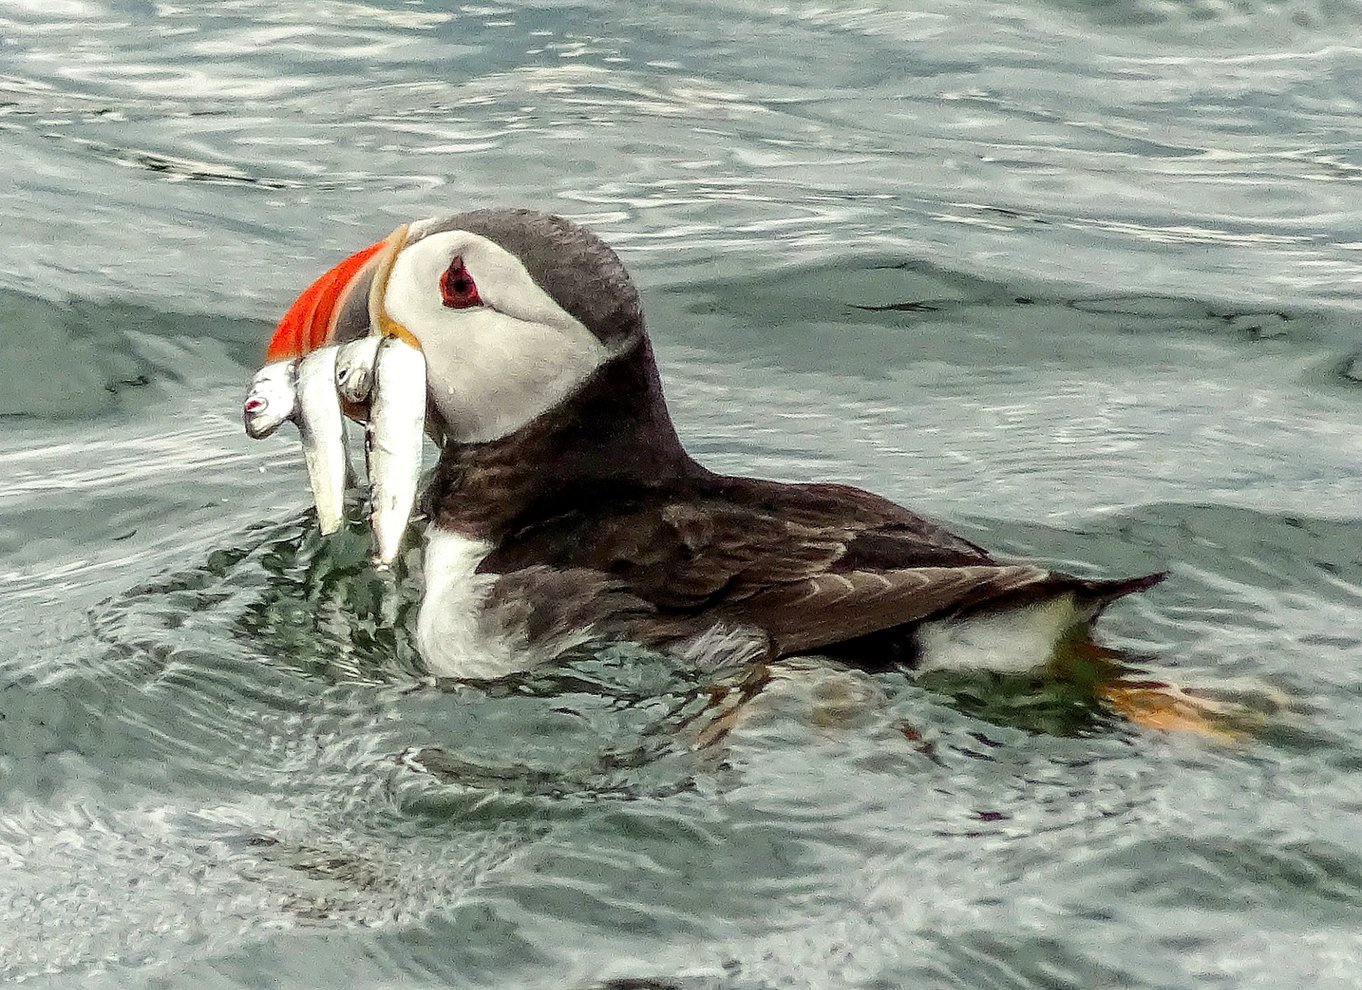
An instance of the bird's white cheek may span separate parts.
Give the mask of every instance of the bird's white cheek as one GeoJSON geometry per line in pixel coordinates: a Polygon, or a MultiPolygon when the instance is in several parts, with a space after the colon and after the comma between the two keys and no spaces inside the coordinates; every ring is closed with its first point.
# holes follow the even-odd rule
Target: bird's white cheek
{"type": "Polygon", "coordinates": [[[515,319],[488,309],[460,314],[438,332],[428,330],[419,336],[427,361],[430,394],[447,425],[452,439],[464,442],[482,442],[510,434],[562,400],[606,358],[606,351],[591,334],[515,319]]]}

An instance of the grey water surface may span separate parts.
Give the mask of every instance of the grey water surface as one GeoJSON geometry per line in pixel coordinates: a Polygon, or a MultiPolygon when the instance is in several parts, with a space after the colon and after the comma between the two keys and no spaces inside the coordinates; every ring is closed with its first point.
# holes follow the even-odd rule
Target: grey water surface
{"type": "Polygon", "coordinates": [[[0,0],[0,980],[38,987],[1016,988],[1355,987],[1362,976],[1362,133],[1362,4],[1340,0],[1129,0],[521,3],[0,0]],[[368,570],[361,522],[327,541],[316,534],[296,443],[245,439],[238,404],[278,314],[317,273],[402,221],[492,203],[557,210],[592,226],[618,247],[642,286],[672,408],[692,452],[716,469],[782,478],[847,480],[916,506],[1003,552],[1103,574],[1171,569],[1168,583],[1105,617],[1106,641],[1135,658],[1138,672],[1251,710],[1252,730],[1236,738],[1148,729],[1054,687],[869,675],[814,659],[771,671],[689,670],[623,647],[504,682],[430,685],[411,646],[415,567],[390,584],[368,570]]]}

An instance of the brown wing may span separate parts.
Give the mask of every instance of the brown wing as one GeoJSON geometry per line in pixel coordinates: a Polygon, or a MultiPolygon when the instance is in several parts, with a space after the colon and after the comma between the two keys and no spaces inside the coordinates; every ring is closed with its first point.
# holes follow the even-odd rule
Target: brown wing
{"type": "Polygon", "coordinates": [[[994,599],[1041,589],[1055,582],[1055,576],[1047,570],[1029,566],[969,566],[916,568],[876,572],[821,573],[755,594],[744,604],[747,615],[769,632],[778,655],[806,652],[925,619],[931,616],[978,605],[994,599]]]}
{"type": "Polygon", "coordinates": [[[706,492],[660,493],[623,502],[571,506],[512,535],[484,563],[484,568],[502,573],[545,564],[555,568],[581,568],[608,577],[622,593],[656,611],[654,620],[687,623],[713,611],[760,626],[770,638],[776,656],[816,650],[963,609],[980,608],[1002,598],[1020,599],[1072,590],[1095,612],[1115,597],[1152,586],[1162,575],[1115,581],[1086,581],[1039,567],[999,565],[984,550],[891,502],[858,490],[832,485],[794,485],[723,478],[706,492]]]}
{"type": "Polygon", "coordinates": [[[788,484],[753,479],[721,478],[716,482],[716,494],[735,509],[788,524],[795,536],[802,531],[837,535],[844,545],[839,560],[841,568],[874,570],[934,566],[959,566],[994,563],[986,550],[941,526],[883,497],[850,486],[830,483],[788,484]]]}
{"type": "MultiPolygon", "coordinates": [[[[836,605],[824,624],[830,630],[843,622],[847,630],[886,628],[949,606],[995,573],[1015,575],[1015,571],[997,568],[982,549],[890,502],[860,490],[834,485],[793,485],[721,477],[703,491],[667,492],[618,503],[571,506],[517,533],[503,543],[484,566],[501,573],[538,564],[597,570],[617,580],[642,599],[672,613],[722,608],[760,612],[759,622],[775,631],[800,611],[836,605]],[[887,593],[885,580],[896,586],[887,593]]],[[[790,640],[804,642],[812,633],[791,633],[790,640]]]]}

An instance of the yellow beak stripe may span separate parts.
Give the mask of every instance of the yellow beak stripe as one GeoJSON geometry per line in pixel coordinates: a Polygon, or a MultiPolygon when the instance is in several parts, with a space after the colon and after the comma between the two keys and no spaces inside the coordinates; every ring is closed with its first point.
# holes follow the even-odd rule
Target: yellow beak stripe
{"type": "Polygon", "coordinates": [[[377,335],[397,338],[419,350],[420,343],[407,327],[389,315],[385,304],[387,287],[398,255],[406,244],[410,225],[402,224],[391,233],[384,243],[370,287],[368,303],[371,332],[377,335]]]}

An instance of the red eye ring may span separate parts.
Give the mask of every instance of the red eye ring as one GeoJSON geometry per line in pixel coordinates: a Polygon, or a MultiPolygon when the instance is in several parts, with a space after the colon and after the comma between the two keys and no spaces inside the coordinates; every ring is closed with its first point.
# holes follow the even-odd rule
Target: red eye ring
{"type": "Polygon", "coordinates": [[[440,287],[443,303],[446,307],[459,309],[477,306],[483,304],[476,285],[461,257],[455,257],[440,279],[440,287]]]}

